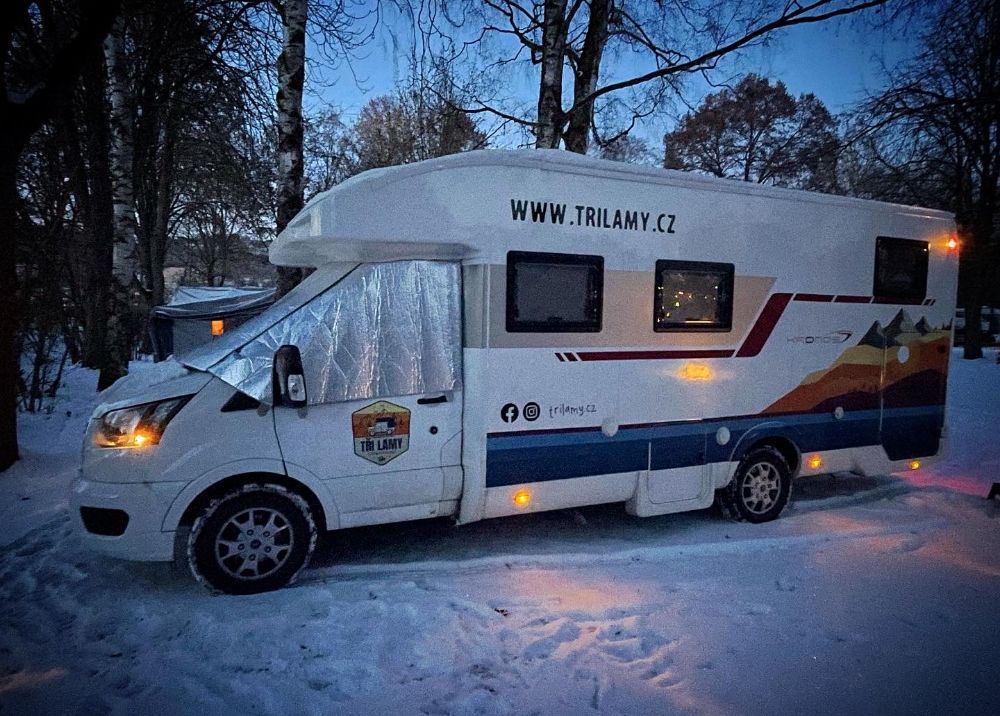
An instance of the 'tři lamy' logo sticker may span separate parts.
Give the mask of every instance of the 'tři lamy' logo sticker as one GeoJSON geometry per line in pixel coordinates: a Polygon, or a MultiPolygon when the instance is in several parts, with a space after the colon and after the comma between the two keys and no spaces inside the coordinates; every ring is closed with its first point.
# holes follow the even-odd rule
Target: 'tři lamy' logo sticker
{"type": "Polygon", "coordinates": [[[410,410],[386,401],[378,401],[351,414],[355,454],[378,465],[383,465],[407,451],[409,446],[410,422],[410,410]]]}

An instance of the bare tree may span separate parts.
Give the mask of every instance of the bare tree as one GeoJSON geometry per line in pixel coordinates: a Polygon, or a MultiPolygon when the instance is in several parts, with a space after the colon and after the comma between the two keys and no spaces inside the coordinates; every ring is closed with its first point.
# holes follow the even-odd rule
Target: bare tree
{"type": "Polygon", "coordinates": [[[480,132],[473,119],[455,107],[455,103],[444,94],[445,88],[422,88],[417,84],[401,88],[391,95],[375,97],[364,106],[347,136],[346,146],[353,174],[370,169],[408,163],[486,147],[488,142],[486,135],[480,132]]]}
{"type": "MultiPolygon", "coordinates": [[[[2,4],[0,11],[0,163],[0,224],[7,233],[17,224],[17,162],[30,139],[54,113],[57,107],[72,91],[81,70],[81,57],[104,40],[118,9],[118,3],[111,0],[82,0],[69,6],[41,1],[16,0],[2,4]],[[66,26],[76,29],[69,36],[64,35],[66,26]]],[[[18,321],[16,295],[17,277],[13,237],[8,233],[7,247],[0,251],[0,472],[18,460],[16,410],[17,356],[15,352],[15,334],[18,321]]]]}
{"type": "Polygon", "coordinates": [[[304,155],[305,177],[307,195],[311,196],[329,189],[352,175],[354,171],[350,148],[349,129],[342,121],[338,111],[326,110],[306,119],[305,126],[303,151],[304,155]]]}
{"type": "Polygon", "coordinates": [[[625,163],[636,164],[655,165],[658,160],[645,141],[636,137],[625,134],[605,143],[596,146],[596,154],[601,158],[625,163]]]}
{"type": "Polygon", "coordinates": [[[892,72],[890,87],[863,107],[861,137],[867,141],[868,156],[878,161],[878,173],[899,179],[917,202],[954,210],[961,237],[960,293],[966,312],[965,358],[981,358],[980,309],[1000,270],[1000,88],[1000,5],[994,0],[944,0],[938,6],[937,19],[921,38],[921,50],[918,55],[892,72]]]}
{"type": "Polygon", "coordinates": [[[791,96],[782,82],[771,83],[768,79],[750,74],[732,87],[707,95],[698,108],[684,116],[678,126],[664,136],[665,168],[700,171],[717,176],[815,190],[834,191],[836,184],[836,168],[839,143],[836,122],[823,104],[814,95],[804,94],[797,98],[791,96]]]}
{"type": "MultiPolygon", "coordinates": [[[[278,179],[276,229],[279,234],[304,205],[304,124],[302,103],[306,66],[305,42],[310,29],[322,57],[328,61],[335,62],[351,57],[351,53],[371,37],[381,8],[377,2],[371,10],[358,0],[269,0],[281,21],[281,50],[277,60],[277,92],[276,96],[278,143],[277,150],[278,179]]],[[[278,267],[278,295],[283,295],[302,279],[303,273],[299,268],[278,267]]]]}
{"type": "Polygon", "coordinates": [[[114,235],[107,321],[105,358],[97,388],[102,389],[127,373],[132,350],[133,338],[128,319],[137,309],[132,298],[132,289],[136,279],[137,225],[133,178],[133,129],[134,117],[125,50],[126,23],[123,16],[119,16],[105,41],[104,50],[107,65],[111,136],[110,143],[110,166],[113,194],[113,217],[114,235]]]}
{"type": "MultiPolygon", "coordinates": [[[[302,100],[305,76],[305,49],[308,0],[273,0],[275,8],[280,15],[282,28],[282,48],[277,60],[277,75],[278,87],[276,99],[278,140],[277,151],[278,186],[277,193],[276,230],[279,234],[304,205],[303,141],[304,131],[302,100]]],[[[278,267],[278,295],[284,295],[302,279],[302,269],[296,268],[278,267]]]]}
{"type": "Polygon", "coordinates": [[[679,90],[681,81],[690,74],[711,72],[726,55],[767,42],[778,31],[879,7],[888,0],[814,0],[800,3],[783,0],[753,0],[737,3],[714,0],[547,0],[528,5],[516,0],[483,0],[487,9],[482,35],[470,45],[479,47],[488,36],[501,38],[499,56],[492,64],[508,72],[511,65],[525,58],[538,65],[538,103],[535,118],[520,116],[485,98],[465,106],[469,112],[488,112],[533,128],[538,148],[565,147],[573,152],[587,152],[600,103],[625,103],[633,119],[620,133],[627,133],[636,121],[653,112],[665,96],[679,90]],[[562,97],[564,69],[573,73],[573,97],[567,102],[562,97]],[[621,54],[640,61],[608,67],[608,58],[621,54]],[[648,66],[649,70],[632,75],[634,66],[648,66]]]}

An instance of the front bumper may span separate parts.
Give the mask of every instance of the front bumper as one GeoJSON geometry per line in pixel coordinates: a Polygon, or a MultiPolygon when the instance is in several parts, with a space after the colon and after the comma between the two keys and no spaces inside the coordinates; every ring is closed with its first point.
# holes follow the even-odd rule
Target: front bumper
{"type": "MultiPolygon", "coordinates": [[[[185,486],[186,482],[128,483],[95,482],[80,476],[73,484],[70,503],[74,521],[86,545],[96,551],[118,558],[141,561],[173,561],[175,532],[163,530],[165,517],[173,501],[185,486]],[[124,532],[116,536],[97,534],[89,530],[81,516],[81,507],[124,512],[129,517],[124,532]]],[[[94,528],[94,521],[89,519],[90,528],[94,528]]]]}

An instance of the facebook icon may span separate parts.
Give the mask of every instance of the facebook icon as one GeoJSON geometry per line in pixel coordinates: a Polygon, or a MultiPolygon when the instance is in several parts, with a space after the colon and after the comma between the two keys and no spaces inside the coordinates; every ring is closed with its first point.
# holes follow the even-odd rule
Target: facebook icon
{"type": "Polygon", "coordinates": [[[514,422],[519,417],[519,408],[513,403],[508,403],[501,408],[500,415],[502,420],[506,423],[514,422]]]}

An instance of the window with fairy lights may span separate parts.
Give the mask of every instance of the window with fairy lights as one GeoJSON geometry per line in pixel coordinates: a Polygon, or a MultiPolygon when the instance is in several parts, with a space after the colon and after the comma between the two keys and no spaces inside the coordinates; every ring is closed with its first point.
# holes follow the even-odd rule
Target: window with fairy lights
{"type": "Polygon", "coordinates": [[[654,331],[661,332],[731,331],[732,327],[734,264],[706,262],[660,260],[656,262],[655,280],[654,331]]]}

